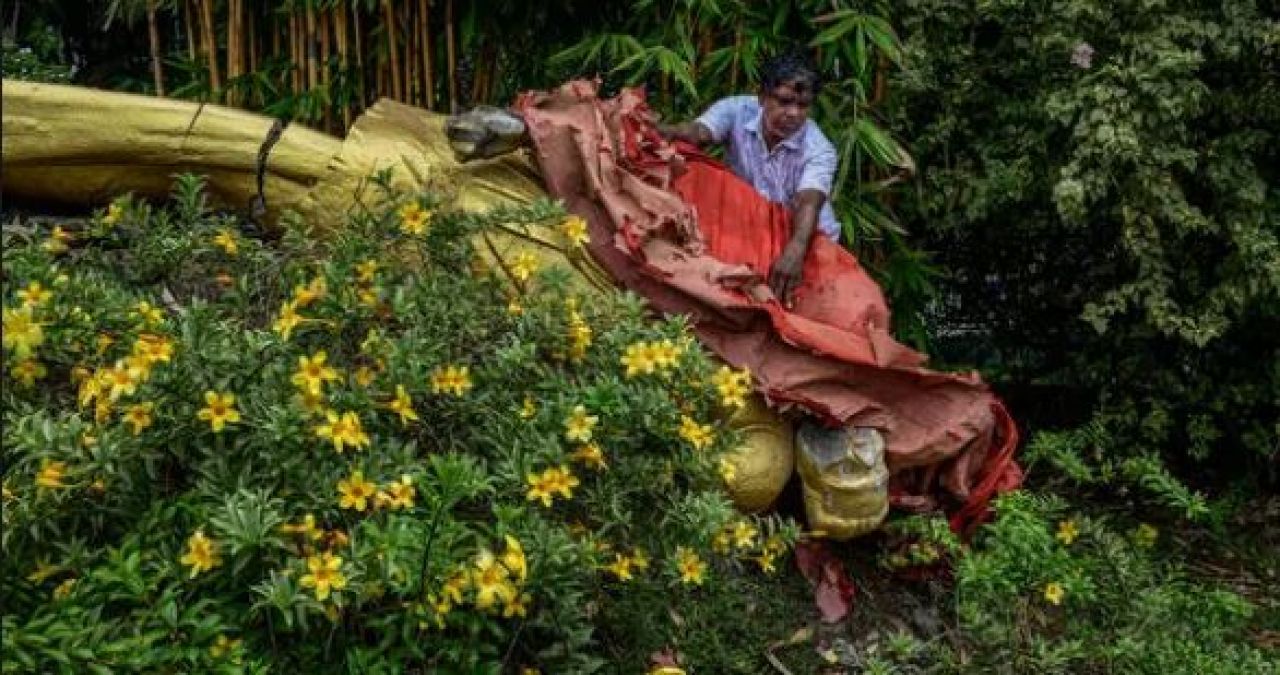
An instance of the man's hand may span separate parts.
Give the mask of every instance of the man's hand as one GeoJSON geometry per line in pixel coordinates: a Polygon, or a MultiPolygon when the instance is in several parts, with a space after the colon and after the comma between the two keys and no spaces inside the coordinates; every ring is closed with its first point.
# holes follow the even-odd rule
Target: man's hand
{"type": "Polygon", "coordinates": [[[775,261],[769,275],[769,286],[779,301],[789,310],[792,306],[792,295],[799,286],[802,280],[802,269],[806,250],[789,244],[775,261]]]}

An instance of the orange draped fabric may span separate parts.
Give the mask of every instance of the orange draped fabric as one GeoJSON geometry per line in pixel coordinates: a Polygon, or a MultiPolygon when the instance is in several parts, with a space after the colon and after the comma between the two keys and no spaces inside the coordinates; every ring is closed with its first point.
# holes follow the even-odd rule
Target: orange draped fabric
{"type": "Polygon", "coordinates": [[[817,234],[803,266],[803,280],[791,309],[785,309],[766,286],[767,271],[791,235],[790,213],[783,205],[771,203],[722,165],[689,146],[668,144],[657,134],[652,114],[639,90],[625,90],[614,99],[599,99],[595,83],[575,80],[554,91],[522,93],[515,106],[527,121],[537,160],[550,193],[589,222],[590,252],[621,286],[643,295],[657,311],[688,315],[701,342],[733,366],[750,368],[756,387],[774,407],[784,411],[800,409],[834,424],[877,427],[885,438],[892,501],[899,507],[920,511],[943,508],[951,512],[953,528],[967,530],[985,515],[991,496],[1021,484],[1021,473],[1013,458],[1019,434],[1005,408],[977,376],[933,372],[922,367],[926,357],[897,342],[888,332],[890,314],[880,289],[849,251],[817,234]]]}

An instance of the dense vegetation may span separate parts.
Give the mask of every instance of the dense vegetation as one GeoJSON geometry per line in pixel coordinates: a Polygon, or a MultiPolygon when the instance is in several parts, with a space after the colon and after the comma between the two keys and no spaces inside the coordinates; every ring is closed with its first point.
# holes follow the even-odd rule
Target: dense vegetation
{"type": "MultiPolygon", "coordinates": [[[[438,110],[507,101],[516,91],[598,72],[609,87],[644,83],[663,116],[687,118],[719,96],[747,90],[762,58],[794,44],[810,44],[830,81],[814,115],[842,152],[836,200],[850,244],[881,279],[895,306],[898,333],[949,365],[978,367],[1010,401],[1029,438],[1024,455],[1032,491],[1001,500],[994,524],[964,548],[927,521],[905,520],[869,544],[880,566],[859,573],[867,585],[902,567],[947,557],[954,566],[953,623],[888,631],[885,602],[859,609],[855,651],[822,653],[873,672],[1265,672],[1280,630],[1277,481],[1280,432],[1280,11],[1273,3],[1139,0],[827,2],[751,3],[740,0],[639,0],[623,3],[385,0],[281,0],[92,0],[88,2],[0,2],[5,76],[87,84],[241,105],[338,133],[373,100],[384,95],[438,110]]],[[[135,599],[165,631],[179,630],[157,598],[179,596],[174,608],[210,598],[222,623],[203,629],[195,645],[283,620],[233,587],[256,573],[268,592],[275,566],[300,565],[291,539],[266,536],[197,590],[184,586],[179,562],[194,527],[232,543],[239,535],[221,525],[233,504],[287,522],[313,510],[324,526],[350,528],[336,503],[277,503],[220,473],[156,491],[132,484],[142,474],[213,460],[180,453],[158,464],[135,452],[119,467],[123,492],[96,493],[88,457],[72,442],[94,415],[76,411],[65,383],[78,358],[38,349],[32,362],[5,339],[9,379],[45,368],[47,390],[5,392],[5,500],[15,489],[23,507],[5,509],[6,634],[5,646],[47,665],[61,647],[48,626],[106,611],[99,658],[131,649],[115,632],[140,619],[115,589],[130,553],[157,550],[152,583],[135,599]],[[67,461],[77,492],[37,487],[46,461],[67,461]],[[128,500],[133,511],[77,512],[107,498],[128,500]],[[11,513],[42,523],[19,534],[11,513]],[[64,437],[52,455],[37,435],[64,437]],[[73,577],[58,606],[44,600],[73,577]]],[[[623,594],[567,559],[536,563],[547,576],[524,630],[477,611],[465,628],[501,637],[521,662],[560,672],[600,655],[626,669],[675,638],[699,672],[754,672],[761,667],[759,639],[779,639],[799,617],[784,604],[798,589],[751,574],[731,556],[716,563],[720,581],[666,605],[660,558],[645,590],[623,594]],[[720,625],[715,616],[745,611],[741,594],[764,594],[769,631],[720,625]],[[560,592],[605,594],[589,618],[558,602],[560,592]],[[632,624],[636,616],[664,616],[651,631],[632,624]]],[[[283,266],[324,263],[333,273],[396,234],[368,230],[324,253],[259,246],[247,240],[221,304],[199,308],[233,321],[220,336],[270,351],[279,339],[243,329],[274,317],[283,292],[244,266],[253,255],[283,266]]],[[[302,615],[351,627],[408,619],[363,593],[396,588],[375,575],[377,541],[427,526],[418,509],[360,520],[344,570],[353,582],[337,621],[308,599],[302,615]]],[[[699,530],[618,516],[613,525],[650,553],[698,542],[728,521],[705,466],[688,466],[699,530]]],[[[502,550],[506,532],[530,547],[563,535],[534,507],[523,514],[461,512],[455,541],[502,550]]],[[[5,239],[6,334],[28,284],[80,273],[40,248],[47,225],[31,240],[5,239]]],[[[209,216],[128,206],[132,227],[160,217],[168,234],[140,235],[128,245],[200,251],[214,261],[209,216]]],[[[355,630],[335,632],[353,668],[401,653],[355,630]]],[[[530,306],[519,322],[551,340],[565,311],[552,274],[547,307],[530,306]]],[[[111,280],[120,303],[150,296],[168,272],[158,263],[147,275],[111,280]]],[[[249,643],[245,663],[307,662],[322,653],[309,643],[282,657],[271,643],[249,643]]],[[[479,282],[459,282],[487,322],[515,322],[479,282]]],[[[624,322],[597,346],[611,349],[651,328],[624,322]]],[[[75,264],[107,280],[110,267],[89,247],[75,264]]],[[[441,236],[475,226],[484,219],[461,214],[442,218],[441,236]]],[[[460,402],[429,412],[459,421],[485,414],[460,402]]],[[[456,441],[488,462],[489,437],[456,441]]],[[[194,663],[198,650],[164,654],[157,663],[194,663]]],[[[492,658],[460,648],[436,659],[492,658]]],[[[487,465],[482,480],[498,487],[504,471],[487,465]]],[[[432,466],[408,468],[419,490],[432,466]]],[[[186,392],[191,428],[201,392],[186,392]]],[[[446,322],[428,299],[414,309],[446,322]]],[[[667,406],[657,386],[648,405],[667,406]]],[[[118,425],[122,449],[136,441],[118,425]]],[[[610,423],[639,424],[620,412],[610,423]]]]}

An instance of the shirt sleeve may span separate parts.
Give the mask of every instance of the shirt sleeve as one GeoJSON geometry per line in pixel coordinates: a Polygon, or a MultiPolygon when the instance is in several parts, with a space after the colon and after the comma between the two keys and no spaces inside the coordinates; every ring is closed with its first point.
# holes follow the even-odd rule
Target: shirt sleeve
{"type": "Polygon", "coordinates": [[[828,144],[824,144],[812,152],[805,160],[801,175],[797,185],[797,191],[810,189],[820,191],[829,198],[831,194],[837,166],[837,156],[833,148],[828,144]]]}
{"type": "Polygon", "coordinates": [[[728,137],[735,121],[739,106],[735,96],[719,100],[715,103],[700,117],[696,121],[710,131],[714,143],[723,144],[728,137]]]}

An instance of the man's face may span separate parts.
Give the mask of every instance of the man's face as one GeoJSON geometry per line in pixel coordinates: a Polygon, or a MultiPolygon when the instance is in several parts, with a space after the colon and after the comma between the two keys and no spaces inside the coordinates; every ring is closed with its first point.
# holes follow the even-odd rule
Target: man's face
{"type": "Polygon", "coordinates": [[[783,140],[796,132],[805,124],[813,97],[811,89],[802,82],[790,81],[781,84],[771,90],[762,90],[759,97],[763,112],[763,129],[766,140],[771,144],[783,140]]]}

